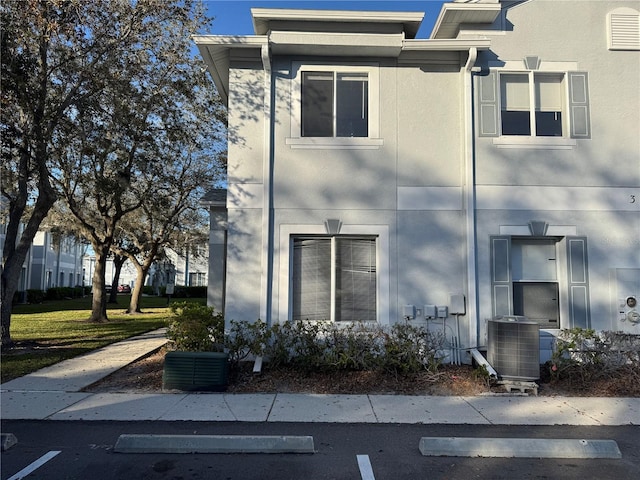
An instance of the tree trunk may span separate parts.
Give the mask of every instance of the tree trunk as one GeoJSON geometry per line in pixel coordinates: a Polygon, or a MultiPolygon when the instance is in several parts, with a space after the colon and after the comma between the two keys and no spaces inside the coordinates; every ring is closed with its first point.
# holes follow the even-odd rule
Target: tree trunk
{"type": "Polygon", "coordinates": [[[105,287],[106,262],[109,250],[109,248],[104,246],[96,249],[94,244],[96,260],[92,283],[93,290],[92,305],[92,311],[89,320],[91,322],[104,322],[108,321],[107,312],[107,299],[105,287]]]}
{"type": "Polygon", "coordinates": [[[56,196],[47,179],[39,181],[39,195],[24,230],[19,233],[23,215],[28,197],[26,183],[21,185],[19,198],[11,206],[3,250],[3,265],[1,277],[1,297],[0,301],[1,343],[3,347],[10,347],[13,343],[10,332],[13,295],[17,290],[23,266],[34,238],[38,231],[41,223],[56,201],[56,196]]]}
{"type": "Polygon", "coordinates": [[[112,289],[109,295],[108,303],[117,303],[117,295],[118,291],[117,288],[119,284],[119,279],[123,265],[127,258],[124,256],[114,254],[113,258],[113,262],[115,269],[114,276],[112,280],[112,289]]]}
{"type": "Polygon", "coordinates": [[[135,263],[137,274],[136,280],[133,288],[129,306],[128,313],[141,313],[141,298],[144,285],[150,266],[146,264],[142,265],[135,263]]]}

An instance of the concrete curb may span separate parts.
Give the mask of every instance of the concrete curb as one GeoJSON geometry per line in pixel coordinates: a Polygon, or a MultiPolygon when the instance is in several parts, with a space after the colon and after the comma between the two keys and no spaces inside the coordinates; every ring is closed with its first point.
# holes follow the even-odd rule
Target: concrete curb
{"type": "Polygon", "coordinates": [[[119,437],[114,448],[114,452],[119,453],[256,453],[315,453],[313,437],[309,436],[253,436],[231,435],[152,435],[124,434],[119,437]]]}
{"type": "Polygon", "coordinates": [[[612,440],[556,439],[499,438],[441,437],[422,437],[419,443],[419,449],[423,456],[493,457],[514,458],[567,458],[586,459],[601,458],[618,459],[622,457],[621,453],[616,442],[612,440]]]}

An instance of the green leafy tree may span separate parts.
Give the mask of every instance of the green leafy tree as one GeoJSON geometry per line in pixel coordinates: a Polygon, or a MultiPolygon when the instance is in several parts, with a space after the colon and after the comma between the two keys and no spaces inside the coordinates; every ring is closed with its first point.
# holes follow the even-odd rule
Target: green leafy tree
{"type": "Polygon", "coordinates": [[[65,199],[68,211],[77,219],[80,233],[93,245],[97,261],[93,281],[94,294],[91,321],[106,321],[104,266],[118,223],[122,217],[140,207],[146,195],[153,191],[153,176],[162,169],[161,162],[171,160],[167,155],[172,136],[180,134],[185,122],[180,122],[186,105],[203,101],[198,88],[204,77],[200,62],[192,56],[190,36],[210,24],[199,2],[191,0],[26,0],[19,2],[3,2],[0,7],[1,20],[2,102],[0,125],[2,140],[2,213],[7,219],[2,276],[2,345],[10,345],[11,300],[17,289],[21,269],[33,239],[42,221],[60,196],[65,199]]]}

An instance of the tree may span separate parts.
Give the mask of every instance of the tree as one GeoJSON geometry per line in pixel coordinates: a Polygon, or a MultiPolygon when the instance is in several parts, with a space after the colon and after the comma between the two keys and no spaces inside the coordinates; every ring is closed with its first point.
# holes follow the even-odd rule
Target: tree
{"type": "Polygon", "coordinates": [[[114,272],[113,277],[111,282],[112,288],[108,298],[107,303],[112,304],[117,304],[118,287],[120,283],[119,279],[123,266],[128,257],[116,254],[112,254],[112,260],[114,268],[114,272]]]}
{"type": "MultiPolygon", "coordinates": [[[[93,218],[102,218],[103,224],[83,223],[82,233],[92,242],[100,261],[105,260],[112,233],[122,215],[140,206],[139,192],[144,192],[144,182],[134,177],[161,152],[151,146],[154,134],[171,124],[171,118],[180,116],[179,103],[192,100],[188,90],[194,83],[189,76],[196,70],[198,81],[202,75],[190,52],[190,36],[209,23],[196,0],[26,0],[21,2],[3,2],[0,8],[1,19],[2,103],[0,126],[2,141],[2,214],[8,218],[3,255],[1,313],[2,345],[10,345],[11,300],[17,288],[22,266],[37,230],[58,197],[56,187],[69,186],[64,196],[78,200],[79,196],[90,194],[92,185],[111,190],[109,197],[101,196],[96,202],[70,201],[68,211],[101,206],[103,212],[93,218]],[[80,182],[64,175],[63,167],[76,166],[80,182]],[[91,182],[86,182],[91,167],[102,168],[91,182]],[[104,211],[114,213],[105,221],[104,211]]],[[[92,320],[106,320],[106,304],[103,300],[104,264],[96,264],[92,320]]]]}
{"type": "MultiPolygon", "coordinates": [[[[69,121],[71,131],[80,133],[60,151],[59,171],[55,181],[71,213],[85,236],[92,244],[96,257],[93,285],[92,321],[106,321],[105,266],[110,251],[120,253],[114,243],[124,219],[143,207],[154,208],[167,193],[162,193],[163,187],[172,195],[180,195],[167,180],[176,172],[172,164],[179,162],[184,151],[199,152],[192,157],[197,160],[215,156],[210,148],[217,139],[215,118],[220,107],[210,92],[201,61],[191,55],[191,35],[206,21],[201,11],[175,7],[145,12],[149,17],[145,28],[138,33],[138,43],[124,55],[118,67],[118,80],[111,83],[69,121]]],[[[199,175],[199,181],[207,181],[207,176],[199,175]]],[[[206,162],[207,169],[211,169],[211,162],[206,162]]],[[[139,1],[132,9],[139,8],[139,1]]]]}
{"type": "Polygon", "coordinates": [[[183,105],[182,128],[171,128],[170,147],[165,153],[167,160],[154,178],[151,193],[144,198],[141,208],[127,215],[120,224],[120,230],[126,239],[119,246],[113,245],[112,250],[120,255],[126,255],[137,269],[137,278],[132,292],[129,313],[139,312],[142,290],[150,268],[166,246],[174,246],[181,232],[196,230],[206,222],[201,213],[200,201],[206,189],[222,179],[224,172],[224,156],[216,150],[222,129],[224,112],[219,101],[209,88],[207,79],[203,76],[198,89],[200,101],[183,105]]]}
{"type": "Polygon", "coordinates": [[[92,2],[43,0],[3,2],[0,8],[1,23],[0,46],[2,81],[0,131],[2,139],[2,157],[1,168],[3,207],[2,216],[8,220],[3,255],[0,319],[2,346],[11,346],[10,327],[12,299],[17,289],[22,266],[35,235],[58,196],[49,179],[53,163],[51,156],[55,141],[63,140],[60,130],[61,124],[71,113],[73,108],[80,108],[100,90],[108,79],[105,74],[129,46],[133,28],[126,28],[127,20],[119,20],[124,26],[119,29],[114,28],[114,19],[104,14],[103,9],[108,1],[92,2]]]}

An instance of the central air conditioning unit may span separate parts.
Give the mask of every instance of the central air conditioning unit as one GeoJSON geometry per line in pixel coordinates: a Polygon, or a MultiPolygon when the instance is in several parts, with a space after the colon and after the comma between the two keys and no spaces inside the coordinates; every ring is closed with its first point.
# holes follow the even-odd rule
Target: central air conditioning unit
{"type": "Polygon", "coordinates": [[[493,367],[501,378],[509,380],[530,381],[538,380],[540,376],[540,366],[539,357],[540,353],[539,336],[539,326],[537,322],[529,320],[522,316],[501,316],[488,321],[488,361],[493,367]]]}

